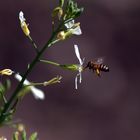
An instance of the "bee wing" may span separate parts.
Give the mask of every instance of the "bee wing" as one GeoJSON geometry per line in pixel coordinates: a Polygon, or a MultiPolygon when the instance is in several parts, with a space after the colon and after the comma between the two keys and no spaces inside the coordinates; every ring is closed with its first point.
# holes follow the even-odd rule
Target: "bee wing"
{"type": "Polygon", "coordinates": [[[104,58],[102,57],[95,59],[94,62],[96,64],[102,64],[104,62],[104,58]]]}

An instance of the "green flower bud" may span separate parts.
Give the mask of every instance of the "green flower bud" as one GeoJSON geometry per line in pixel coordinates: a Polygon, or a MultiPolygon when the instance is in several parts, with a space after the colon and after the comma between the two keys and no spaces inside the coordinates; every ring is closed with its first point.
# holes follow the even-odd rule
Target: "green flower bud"
{"type": "Polygon", "coordinates": [[[75,64],[68,64],[64,65],[60,65],[61,68],[73,71],[78,71],[79,69],[79,65],[75,64]]]}
{"type": "Polygon", "coordinates": [[[19,132],[17,130],[13,135],[13,140],[19,140],[19,132]]]}

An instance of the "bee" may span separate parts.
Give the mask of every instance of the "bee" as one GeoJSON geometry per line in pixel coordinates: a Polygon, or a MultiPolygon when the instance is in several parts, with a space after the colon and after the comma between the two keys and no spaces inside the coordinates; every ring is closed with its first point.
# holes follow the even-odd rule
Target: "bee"
{"type": "Polygon", "coordinates": [[[101,75],[101,71],[105,72],[109,72],[109,67],[103,64],[104,60],[103,58],[98,58],[93,61],[89,61],[87,65],[84,69],[89,68],[91,70],[92,68],[93,72],[95,72],[97,75],[98,76],[100,77],[101,75]]]}

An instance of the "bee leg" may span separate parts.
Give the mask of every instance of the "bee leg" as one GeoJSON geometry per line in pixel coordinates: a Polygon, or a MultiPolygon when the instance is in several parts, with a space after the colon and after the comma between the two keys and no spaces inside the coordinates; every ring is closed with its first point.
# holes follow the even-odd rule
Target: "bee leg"
{"type": "Polygon", "coordinates": [[[101,74],[97,74],[98,77],[101,77],[101,74]]]}
{"type": "Polygon", "coordinates": [[[101,74],[99,69],[96,69],[96,73],[100,78],[101,74]]]}
{"type": "Polygon", "coordinates": [[[84,70],[88,68],[88,66],[86,66],[82,69],[84,70]]]}

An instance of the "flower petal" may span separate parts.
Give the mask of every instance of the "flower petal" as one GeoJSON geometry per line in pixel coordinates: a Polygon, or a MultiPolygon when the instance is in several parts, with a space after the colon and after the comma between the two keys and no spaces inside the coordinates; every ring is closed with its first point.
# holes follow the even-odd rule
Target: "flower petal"
{"type": "Polygon", "coordinates": [[[31,86],[31,90],[36,100],[37,99],[41,99],[41,100],[45,99],[45,96],[43,91],[33,86],[31,86]]]}
{"type": "Polygon", "coordinates": [[[80,71],[79,76],[79,83],[83,82],[82,81],[82,73],[80,71]]]}
{"type": "MultiPolygon", "coordinates": [[[[20,82],[22,80],[22,76],[20,74],[16,73],[15,76],[16,79],[20,82]]],[[[23,84],[25,85],[29,85],[30,83],[26,78],[23,84]]]]}
{"type": "Polygon", "coordinates": [[[74,45],[75,53],[79,61],[80,65],[84,64],[83,63],[81,58],[80,55],[78,47],[78,45],[74,45]]]}
{"type": "Polygon", "coordinates": [[[76,75],[75,80],[75,89],[78,89],[78,82],[81,83],[82,79],[82,73],[80,72],[76,75]],[[79,82],[78,80],[79,77],[79,82]]]}
{"type": "Polygon", "coordinates": [[[77,28],[71,29],[74,31],[72,33],[76,35],[81,35],[82,33],[80,26],[75,27],[77,28]]]}
{"type": "Polygon", "coordinates": [[[74,24],[74,20],[72,20],[67,23],[65,25],[67,29],[72,28],[74,24]]]}
{"type": "Polygon", "coordinates": [[[25,21],[26,19],[24,17],[24,13],[21,11],[20,10],[19,17],[21,23],[25,21]]]}
{"type": "Polygon", "coordinates": [[[77,84],[78,73],[75,78],[75,89],[77,89],[77,86],[78,82],[77,84]]]}

